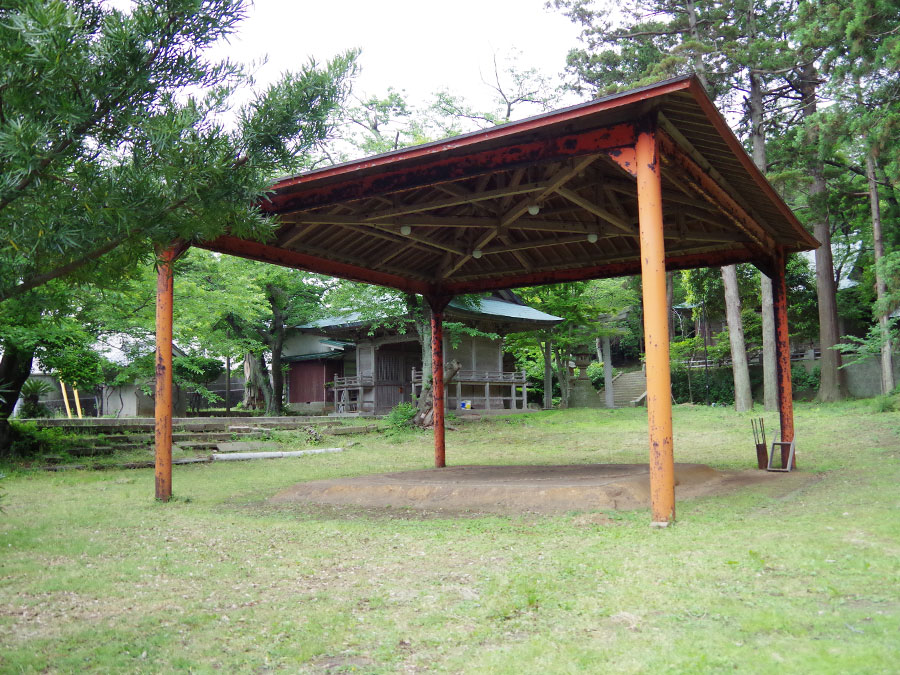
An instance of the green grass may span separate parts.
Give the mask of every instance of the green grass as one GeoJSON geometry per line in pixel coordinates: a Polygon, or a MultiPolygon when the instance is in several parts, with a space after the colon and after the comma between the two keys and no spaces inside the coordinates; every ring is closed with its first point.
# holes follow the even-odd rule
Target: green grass
{"type": "MultiPolygon", "coordinates": [[[[423,670],[504,673],[643,672],[897,673],[900,654],[900,412],[877,413],[869,401],[828,406],[797,406],[798,462],[803,474],[721,496],[678,503],[678,525],[662,532],[650,529],[648,511],[507,517],[467,514],[455,518],[400,509],[375,511],[264,503],[267,497],[298,481],[431,466],[429,435],[362,436],[344,453],[278,460],[175,467],[175,501],[154,503],[152,470],[36,473],[5,466],[0,521],[0,672],[56,671],[149,672],[189,671],[388,672],[423,670]]],[[[523,464],[646,461],[646,410],[560,411],[463,425],[447,436],[450,463],[523,464]]],[[[756,465],[748,414],[682,406],[675,410],[676,460],[741,470],[756,465]]],[[[347,444],[347,436],[327,440],[327,445],[347,444]]]]}

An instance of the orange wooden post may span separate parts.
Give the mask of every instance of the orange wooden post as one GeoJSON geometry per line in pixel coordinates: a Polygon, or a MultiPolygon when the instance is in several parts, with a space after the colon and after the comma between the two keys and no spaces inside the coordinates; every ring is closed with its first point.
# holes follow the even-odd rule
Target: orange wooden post
{"type": "Polygon", "coordinates": [[[434,446],[435,468],[442,468],[446,466],[445,455],[445,408],[444,385],[443,322],[443,312],[450,299],[439,298],[428,298],[431,310],[432,382],[433,412],[434,446]]]}
{"type": "MultiPolygon", "coordinates": [[[[774,260],[775,275],[772,279],[774,311],[775,315],[777,382],[781,436],[781,441],[789,442],[794,440],[794,428],[791,371],[786,282],[785,275],[786,261],[783,249],[779,247],[774,260]]],[[[781,451],[782,466],[786,465],[790,448],[782,446],[781,451]]],[[[791,467],[796,469],[796,453],[791,467]]]]}
{"type": "Polygon", "coordinates": [[[666,279],[660,168],[654,124],[639,133],[635,146],[644,314],[644,332],[646,352],[647,397],[650,455],[649,460],[652,525],[664,527],[675,519],[674,471],[669,343],[667,312],[666,279]]]}
{"type": "Polygon", "coordinates": [[[178,255],[177,247],[173,246],[162,250],[158,254],[157,296],[156,303],[156,359],[155,382],[155,465],[156,499],[167,502],[172,497],[172,407],[173,391],[172,368],[173,306],[173,264],[178,255]]]}

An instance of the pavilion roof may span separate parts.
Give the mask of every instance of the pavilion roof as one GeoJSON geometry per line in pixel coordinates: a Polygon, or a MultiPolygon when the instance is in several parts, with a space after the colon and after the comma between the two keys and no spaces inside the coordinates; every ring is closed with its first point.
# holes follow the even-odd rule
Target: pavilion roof
{"type": "Polygon", "coordinates": [[[609,96],[490,129],[283,178],[275,182],[262,209],[281,218],[273,242],[259,243],[228,236],[197,245],[217,251],[429,295],[448,295],[554,282],[632,274],[640,271],[637,204],[633,146],[639,130],[653,126],[657,134],[663,186],[664,232],[668,270],[749,262],[765,269],[780,248],[787,254],[819,246],[755,166],[695,77],[683,77],[609,96]]]}

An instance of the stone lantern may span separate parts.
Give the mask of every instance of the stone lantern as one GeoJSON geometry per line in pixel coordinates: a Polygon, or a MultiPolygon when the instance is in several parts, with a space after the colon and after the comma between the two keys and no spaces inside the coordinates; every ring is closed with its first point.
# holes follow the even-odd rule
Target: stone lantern
{"type": "Polygon", "coordinates": [[[573,350],[575,364],[579,369],[579,376],[572,384],[569,401],[569,408],[598,408],[603,407],[602,401],[589,379],[587,369],[591,362],[595,357],[595,353],[591,345],[580,345],[573,350]]]}
{"type": "Polygon", "coordinates": [[[587,369],[594,357],[593,349],[586,345],[580,345],[575,350],[574,357],[576,366],[579,368],[578,380],[584,380],[588,379],[587,369]]]}

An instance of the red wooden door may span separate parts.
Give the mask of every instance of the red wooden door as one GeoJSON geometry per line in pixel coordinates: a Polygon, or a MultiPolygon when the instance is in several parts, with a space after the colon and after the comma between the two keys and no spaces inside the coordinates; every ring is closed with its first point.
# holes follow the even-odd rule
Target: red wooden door
{"type": "Polygon", "coordinates": [[[324,360],[296,362],[291,364],[289,375],[289,403],[306,403],[326,401],[331,396],[327,396],[326,383],[332,382],[336,376],[342,373],[342,361],[328,360],[324,360]]]}

